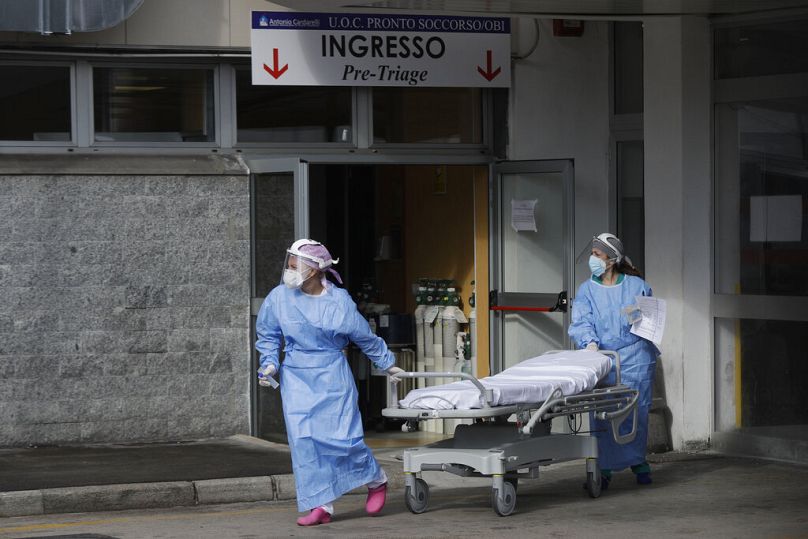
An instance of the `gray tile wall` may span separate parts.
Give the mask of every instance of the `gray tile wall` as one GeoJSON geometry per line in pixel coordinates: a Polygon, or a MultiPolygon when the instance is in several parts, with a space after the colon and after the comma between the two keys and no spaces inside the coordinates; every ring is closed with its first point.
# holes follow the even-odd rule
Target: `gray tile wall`
{"type": "Polygon", "coordinates": [[[249,304],[250,288],[249,219],[249,181],[246,175],[155,176],[88,175],[34,176],[0,176],[0,446],[78,443],[181,440],[249,432],[249,304]]]}

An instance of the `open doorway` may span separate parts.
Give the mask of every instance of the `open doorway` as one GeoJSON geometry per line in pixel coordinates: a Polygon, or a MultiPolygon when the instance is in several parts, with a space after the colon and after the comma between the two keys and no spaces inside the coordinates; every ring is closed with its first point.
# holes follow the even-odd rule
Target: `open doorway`
{"type": "MultiPolygon", "coordinates": [[[[485,281],[478,289],[487,295],[488,252],[487,197],[488,168],[483,166],[413,165],[353,165],[313,164],[309,168],[309,236],[328,246],[333,255],[341,258],[338,268],[347,289],[378,334],[384,337],[396,355],[398,364],[408,370],[454,370],[459,367],[455,353],[457,339],[455,333],[445,335],[431,362],[425,366],[416,342],[417,307],[426,300],[419,296],[419,281],[426,279],[450,288],[448,301],[460,309],[457,331],[467,333],[469,345],[472,339],[469,322],[475,302],[471,300],[475,284],[485,281]]],[[[349,356],[360,397],[360,407],[367,432],[400,432],[400,423],[383,420],[381,410],[397,395],[390,395],[385,376],[374,376],[372,365],[358,350],[351,350],[349,356]]],[[[484,327],[474,331],[476,349],[485,348],[485,354],[474,354],[475,363],[468,363],[476,374],[487,374],[488,365],[487,312],[484,327]]],[[[444,427],[432,424],[426,428],[440,435],[444,427]]],[[[402,382],[399,392],[409,390],[408,384],[402,382]]]]}

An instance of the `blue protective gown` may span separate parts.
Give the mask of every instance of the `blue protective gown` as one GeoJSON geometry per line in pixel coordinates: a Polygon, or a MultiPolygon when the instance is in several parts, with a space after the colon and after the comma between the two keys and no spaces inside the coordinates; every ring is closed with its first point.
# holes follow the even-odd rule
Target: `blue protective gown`
{"type": "Polygon", "coordinates": [[[382,339],[374,335],[347,292],[328,283],[325,294],[317,297],[281,285],[272,290],[263,303],[256,321],[257,344],[262,368],[272,363],[280,374],[280,388],[297,492],[298,510],[304,511],[332,502],[346,492],[377,479],[380,474],[379,466],[363,439],[363,429],[357,402],[358,394],[351,370],[343,351],[352,340],[380,369],[388,369],[396,360],[382,339]],[[279,351],[282,336],[285,342],[283,365],[279,366],[279,351]]]}
{"type": "MultiPolygon", "coordinates": [[[[645,281],[639,277],[626,275],[621,282],[613,286],[605,286],[593,277],[580,286],[572,306],[572,321],[568,333],[577,347],[582,348],[594,340],[600,349],[617,351],[620,355],[622,383],[639,391],[637,433],[633,442],[623,445],[617,444],[613,439],[609,422],[594,420],[593,429],[598,440],[599,456],[599,465],[602,469],[615,470],[642,464],[646,461],[648,414],[651,404],[656,362],[658,351],[654,343],[630,333],[630,325],[622,307],[636,304],[636,296],[651,296],[652,291],[645,281]]],[[[632,422],[629,416],[620,429],[622,435],[631,431],[632,422]]],[[[614,366],[606,379],[608,383],[614,384],[615,372],[614,366]]]]}

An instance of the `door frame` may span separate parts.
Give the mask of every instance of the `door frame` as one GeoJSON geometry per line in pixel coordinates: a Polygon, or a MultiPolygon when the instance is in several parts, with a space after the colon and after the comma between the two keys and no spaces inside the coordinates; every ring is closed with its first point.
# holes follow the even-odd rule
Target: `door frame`
{"type": "MultiPolygon", "coordinates": [[[[562,195],[564,201],[563,214],[563,240],[564,248],[563,273],[564,283],[563,290],[567,292],[567,308],[563,316],[564,327],[568,327],[570,320],[569,299],[572,295],[571,289],[574,285],[574,238],[574,163],[572,159],[556,159],[552,160],[508,161],[497,162],[491,165],[489,199],[489,234],[490,294],[502,289],[501,231],[503,225],[500,214],[502,190],[502,178],[503,174],[528,173],[561,173],[563,182],[562,195]]],[[[492,310],[489,303],[490,345],[490,367],[492,375],[499,372],[503,369],[504,326],[502,313],[492,310]]],[[[519,306],[530,306],[531,302],[552,300],[545,294],[509,293],[508,300],[519,306]]],[[[570,341],[568,335],[564,331],[563,348],[570,348],[570,341]]]]}
{"type": "MultiPolygon", "coordinates": [[[[250,309],[250,317],[256,316],[265,298],[254,297],[256,283],[255,266],[255,174],[292,173],[294,178],[294,230],[296,238],[309,237],[309,166],[314,165],[399,165],[403,166],[414,165],[481,166],[490,167],[493,158],[488,154],[466,155],[453,155],[429,154],[422,150],[416,153],[408,152],[379,154],[374,153],[318,154],[292,156],[286,155],[268,156],[264,153],[244,154],[242,158],[249,169],[250,179],[250,309]]],[[[251,322],[250,333],[250,342],[249,404],[251,436],[258,436],[258,384],[252,368],[256,336],[251,322]]]]}
{"type": "Polygon", "coordinates": [[[250,188],[250,318],[250,345],[249,354],[250,360],[249,375],[249,418],[251,435],[259,436],[258,390],[257,377],[253,374],[257,368],[255,364],[255,344],[257,338],[252,320],[258,313],[265,298],[256,296],[256,229],[255,201],[256,193],[256,175],[267,174],[292,174],[294,189],[293,193],[294,207],[294,237],[308,237],[308,163],[300,158],[260,158],[245,160],[249,168],[250,188]]]}

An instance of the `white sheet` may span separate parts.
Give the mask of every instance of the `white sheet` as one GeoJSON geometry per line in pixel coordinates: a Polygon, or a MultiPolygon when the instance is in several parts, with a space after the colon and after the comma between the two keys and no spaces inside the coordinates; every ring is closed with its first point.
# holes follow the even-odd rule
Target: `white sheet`
{"type": "MultiPolygon", "coordinates": [[[[595,352],[580,350],[541,355],[521,362],[494,376],[481,379],[483,386],[493,390],[493,406],[536,403],[542,402],[550,396],[554,387],[559,387],[566,397],[592,389],[611,369],[611,360],[608,356],[595,352]]],[[[485,404],[479,390],[470,381],[460,381],[441,385],[412,390],[399,403],[402,408],[436,410],[459,409],[464,410],[482,408],[485,404]]]]}

